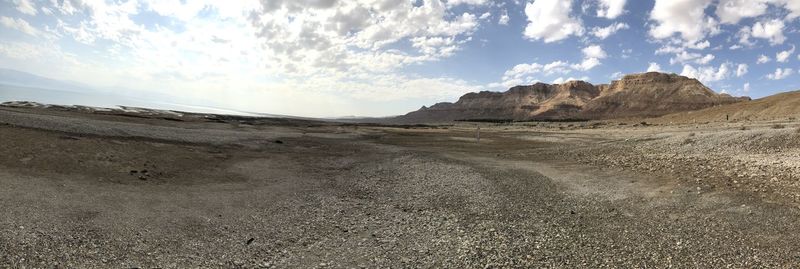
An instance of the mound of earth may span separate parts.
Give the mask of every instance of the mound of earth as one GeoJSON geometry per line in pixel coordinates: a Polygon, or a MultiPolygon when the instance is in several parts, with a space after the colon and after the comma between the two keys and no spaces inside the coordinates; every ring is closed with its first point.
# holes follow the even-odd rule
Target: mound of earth
{"type": "Polygon", "coordinates": [[[717,94],[696,80],[674,74],[650,73],[626,75],[620,80],[614,81],[610,84],[593,85],[583,81],[570,81],[563,84],[549,84],[539,83],[527,86],[516,86],[505,92],[489,92],[469,93],[463,96],[455,103],[439,103],[429,107],[424,106],[418,110],[396,118],[399,122],[441,122],[459,120],[562,120],[585,119],[606,119],[630,117],[650,117],[685,111],[695,110],[748,100],[747,97],[738,98],[725,94],[717,94]]]}

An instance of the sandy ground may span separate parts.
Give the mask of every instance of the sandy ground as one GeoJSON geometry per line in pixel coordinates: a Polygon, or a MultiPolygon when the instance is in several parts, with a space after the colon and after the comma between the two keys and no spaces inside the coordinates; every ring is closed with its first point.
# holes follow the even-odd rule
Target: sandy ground
{"type": "Polygon", "coordinates": [[[798,135],[792,123],[723,123],[712,125],[639,126],[610,124],[551,123],[481,124],[481,142],[475,142],[475,125],[395,128],[391,127],[277,122],[254,124],[240,121],[168,120],[28,109],[1,108],[0,121],[0,267],[25,268],[194,268],[198,267],[271,268],[444,267],[448,268],[569,267],[792,267],[800,262],[800,211],[798,207],[798,135]]]}

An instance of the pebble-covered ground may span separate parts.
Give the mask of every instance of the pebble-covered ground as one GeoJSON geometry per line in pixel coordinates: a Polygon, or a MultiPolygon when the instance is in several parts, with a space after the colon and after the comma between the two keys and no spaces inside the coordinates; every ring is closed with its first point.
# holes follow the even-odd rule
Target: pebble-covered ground
{"type": "MultiPolygon", "coordinates": [[[[750,145],[707,144],[714,139],[762,134],[761,129],[718,131],[670,131],[662,139],[654,129],[606,126],[598,129],[565,129],[518,126],[484,126],[480,144],[471,129],[465,127],[269,126],[241,126],[241,122],[194,125],[145,119],[109,123],[71,113],[40,115],[34,110],[0,111],[0,182],[0,267],[23,268],[373,268],[646,267],[792,267],[800,262],[800,210],[769,192],[755,193],[748,188],[723,188],[719,181],[702,176],[718,169],[751,178],[750,160],[758,160],[766,167],[763,175],[784,180],[772,158],[792,154],[790,150],[751,152],[750,145]],[[715,168],[721,163],[737,167],[736,161],[722,162],[707,156],[730,156],[744,163],[742,170],[715,168]],[[80,121],[91,133],[69,128],[69,119],[80,121]]],[[[770,137],[792,136],[794,130],[765,128],[770,137]]]]}

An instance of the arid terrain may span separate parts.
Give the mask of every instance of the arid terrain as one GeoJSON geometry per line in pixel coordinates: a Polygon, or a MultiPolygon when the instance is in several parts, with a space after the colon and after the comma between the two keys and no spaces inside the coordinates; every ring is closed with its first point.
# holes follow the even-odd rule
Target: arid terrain
{"type": "Polygon", "coordinates": [[[800,134],[794,120],[689,122],[629,121],[478,123],[397,126],[366,124],[341,124],[296,120],[148,113],[90,112],[72,109],[0,107],[0,268],[195,268],[199,267],[268,268],[445,267],[449,268],[564,267],[791,267],[800,263],[800,134]]]}

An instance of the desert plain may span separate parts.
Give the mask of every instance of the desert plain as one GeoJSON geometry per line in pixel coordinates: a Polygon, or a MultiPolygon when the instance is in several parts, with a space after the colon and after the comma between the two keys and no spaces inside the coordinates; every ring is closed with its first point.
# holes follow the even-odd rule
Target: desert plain
{"type": "Polygon", "coordinates": [[[670,267],[793,267],[800,263],[800,137],[795,119],[760,120],[724,119],[702,122],[655,119],[573,122],[460,122],[436,125],[364,124],[175,113],[122,113],[75,109],[5,106],[0,111],[0,267],[27,268],[393,268],[670,267]]]}

